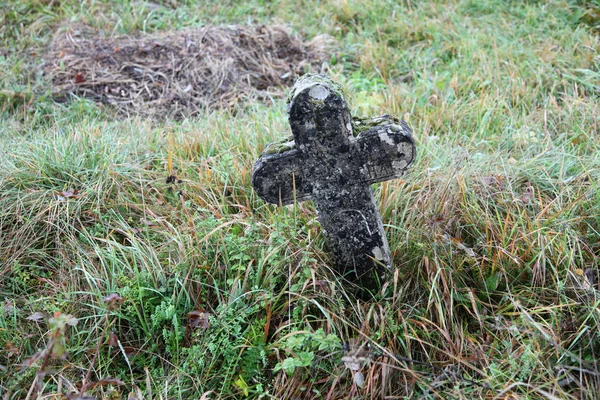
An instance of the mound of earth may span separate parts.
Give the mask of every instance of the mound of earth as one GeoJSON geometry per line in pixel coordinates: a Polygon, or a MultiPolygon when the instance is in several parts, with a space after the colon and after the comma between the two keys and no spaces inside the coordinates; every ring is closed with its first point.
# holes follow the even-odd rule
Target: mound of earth
{"type": "Polygon", "coordinates": [[[156,116],[190,116],[203,109],[230,107],[244,100],[259,100],[284,96],[281,87],[292,85],[298,75],[302,75],[308,69],[319,72],[330,57],[331,39],[323,34],[306,43],[282,26],[206,26],[200,28],[145,36],[105,38],[85,27],[65,29],[55,37],[45,57],[44,72],[51,77],[55,99],[64,100],[70,98],[72,94],[117,106],[121,111],[156,116]]]}

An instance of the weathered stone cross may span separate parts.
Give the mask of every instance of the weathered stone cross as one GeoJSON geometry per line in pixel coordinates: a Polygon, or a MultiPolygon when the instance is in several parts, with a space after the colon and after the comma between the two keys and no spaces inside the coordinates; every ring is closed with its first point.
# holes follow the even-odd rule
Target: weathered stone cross
{"type": "Polygon", "coordinates": [[[415,146],[410,129],[405,122],[386,116],[367,119],[352,119],[346,102],[339,87],[326,77],[318,75],[306,75],[296,82],[288,107],[289,117],[293,138],[267,146],[254,166],[252,183],[259,196],[267,202],[283,205],[310,199],[314,201],[327,243],[338,271],[347,279],[360,284],[363,289],[376,290],[384,276],[392,267],[391,254],[370,184],[400,177],[414,160],[415,146]]]}

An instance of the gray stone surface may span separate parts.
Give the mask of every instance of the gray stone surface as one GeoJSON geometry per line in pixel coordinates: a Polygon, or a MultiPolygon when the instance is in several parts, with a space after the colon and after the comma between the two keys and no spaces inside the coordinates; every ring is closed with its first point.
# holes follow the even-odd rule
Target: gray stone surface
{"type": "Polygon", "coordinates": [[[297,81],[288,104],[289,121],[293,137],[267,146],[254,166],[252,183],[259,196],[267,202],[282,205],[308,200],[313,200],[337,271],[347,279],[360,285],[367,290],[377,290],[387,271],[392,268],[392,261],[382,222],[370,185],[374,183],[400,177],[413,161],[416,153],[411,131],[405,122],[388,116],[365,119],[352,118],[340,87],[324,76],[316,75],[306,75],[297,81]]]}

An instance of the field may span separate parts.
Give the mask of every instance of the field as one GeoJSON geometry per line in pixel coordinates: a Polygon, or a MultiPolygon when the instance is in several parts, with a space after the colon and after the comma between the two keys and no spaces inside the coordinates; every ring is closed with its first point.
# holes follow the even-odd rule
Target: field
{"type": "MultiPolygon", "coordinates": [[[[598,399],[600,391],[600,7],[594,0],[507,1],[503,0],[399,1],[297,0],[155,0],[1,0],[0,21],[0,399],[392,399],[415,398],[470,399],[598,399]],[[405,119],[413,130],[418,152],[416,163],[403,178],[373,185],[394,258],[395,272],[371,301],[362,300],[331,270],[326,245],[311,201],[283,207],[265,204],[252,190],[250,179],[254,162],[266,144],[289,135],[285,98],[299,71],[281,77],[280,86],[253,89],[178,115],[115,107],[75,93],[59,95],[48,71],[50,48],[57,35],[81,26],[112,41],[205,26],[232,26],[285,26],[299,40],[320,48],[320,60],[304,65],[304,71],[324,72],[343,85],[354,116],[390,114],[405,119]]],[[[59,50],[56,71],[68,71],[59,50]]],[[[74,75],[75,83],[83,83],[87,76],[74,75]]]]}

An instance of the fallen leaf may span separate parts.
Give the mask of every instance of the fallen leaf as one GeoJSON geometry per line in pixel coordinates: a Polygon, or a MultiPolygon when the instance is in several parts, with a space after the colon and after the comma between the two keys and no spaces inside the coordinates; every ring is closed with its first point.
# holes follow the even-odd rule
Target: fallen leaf
{"type": "Polygon", "coordinates": [[[20,350],[15,344],[10,341],[7,341],[4,346],[4,350],[7,358],[10,358],[15,355],[19,355],[20,354],[20,350]]]}
{"type": "Polygon", "coordinates": [[[482,184],[486,186],[492,187],[497,189],[500,190],[504,189],[504,179],[502,176],[498,175],[492,175],[488,176],[483,176],[481,179],[482,184]]]}
{"type": "Polygon", "coordinates": [[[209,321],[210,314],[196,310],[187,314],[187,323],[190,329],[195,329],[199,327],[203,330],[207,330],[210,326],[210,319],[209,321]]]}
{"type": "Polygon", "coordinates": [[[364,375],[359,371],[357,371],[354,375],[354,379],[353,377],[354,382],[358,387],[362,388],[364,385],[364,380],[365,382],[364,375]]]}
{"type": "Polygon", "coordinates": [[[468,247],[463,244],[459,242],[457,242],[456,245],[458,248],[465,252],[468,256],[472,258],[476,258],[476,254],[472,248],[468,247]]]}
{"type": "Polygon", "coordinates": [[[91,382],[83,386],[81,392],[86,392],[98,386],[105,386],[110,385],[115,386],[119,386],[126,385],[120,379],[116,378],[107,378],[105,379],[101,379],[95,382],[91,382]]]}
{"type": "Polygon", "coordinates": [[[35,313],[31,315],[26,318],[28,320],[37,322],[41,321],[45,319],[45,315],[43,313],[39,312],[35,312],[35,313]]]}
{"type": "Polygon", "coordinates": [[[592,284],[596,283],[598,279],[598,270],[596,269],[590,268],[586,268],[584,272],[584,274],[589,280],[592,284]]]}
{"type": "Polygon", "coordinates": [[[109,338],[108,342],[108,346],[113,347],[117,347],[119,343],[117,335],[113,332],[111,332],[109,338]]]}
{"type": "Polygon", "coordinates": [[[325,280],[315,280],[314,283],[315,290],[325,294],[330,294],[329,281],[325,280]]]}
{"type": "Polygon", "coordinates": [[[75,83],[77,84],[86,82],[86,80],[83,74],[81,73],[76,73],[75,78],[75,83]]]}
{"type": "Polygon", "coordinates": [[[107,305],[109,309],[114,309],[118,305],[122,304],[124,302],[124,298],[117,293],[112,293],[104,298],[103,300],[107,305]]]}
{"type": "Polygon", "coordinates": [[[122,346],[122,348],[127,358],[132,358],[141,352],[140,348],[129,346],[122,346]]]}
{"type": "Polygon", "coordinates": [[[18,310],[14,304],[13,302],[7,301],[4,305],[4,310],[5,316],[14,312],[18,312],[18,310]]]}
{"type": "Polygon", "coordinates": [[[529,202],[534,196],[534,188],[531,186],[527,186],[525,192],[521,195],[520,200],[525,204],[529,203],[529,202]]]}
{"type": "Polygon", "coordinates": [[[342,357],[342,361],[343,361],[345,366],[352,371],[356,371],[360,370],[364,361],[364,357],[347,356],[343,356],[345,357],[342,357]]]}
{"type": "Polygon", "coordinates": [[[57,192],[57,199],[60,201],[66,201],[67,199],[76,198],[80,197],[80,191],[76,189],[73,190],[71,189],[67,190],[65,190],[57,192]]]}

